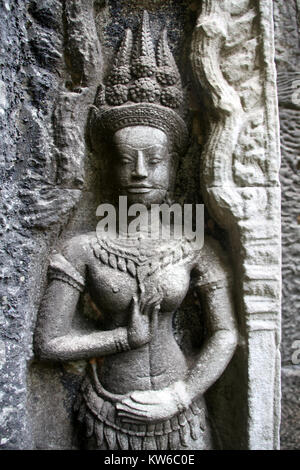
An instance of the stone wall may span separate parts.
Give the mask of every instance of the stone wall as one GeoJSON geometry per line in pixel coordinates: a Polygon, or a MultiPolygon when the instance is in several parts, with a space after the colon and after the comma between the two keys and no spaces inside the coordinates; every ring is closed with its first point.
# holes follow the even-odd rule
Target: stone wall
{"type": "Polygon", "coordinates": [[[276,55],[281,132],[281,147],[282,159],[281,174],[282,196],[282,264],[283,286],[282,311],[282,407],[281,430],[281,449],[295,449],[300,447],[300,405],[299,400],[300,378],[300,367],[294,362],[297,362],[296,341],[300,339],[300,258],[300,246],[299,242],[300,228],[300,181],[299,177],[300,161],[300,38],[300,0],[275,0],[274,5],[275,35],[276,55]]]}
{"type": "MultiPolygon", "coordinates": [[[[34,408],[38,396],[28,392],[37,376],[44,377],[44,384],[53,385],[57,377],[61,378],[61,368],[35,370],[32,339],[37,312],[46,279],[47,259],[81,195],[84,190],[82,177],[85,152],[83,134],[89,105],[93,102],[99,78],[99,63],[101,56],[87,12],[93,2],[76,2],[76,8],[67,8],[70,3],[57,0],[28,1],[18,0],[0,0],[1,41],[0,114],[1,179],[2,199],[0,228],[2,249],[1,254],[0,378],[0,448],[19,449],[44,446],[51,448],[53,439],[50,432],[47,438],[41,431],[45,431],[42,411],[34,408]],[[35,443],[30,415],[40,423],[37,433],[40,439],[35,443]],[[85,18],[78,25],[76,18],[85,18]],[[88,62],[81,59],[88,55],[88,62]]],[[[68,423],[61,410],[56,411],[57,422],[53,421],[54,434],[66,435],[66,429],[61,429],[60,422],[68,423]]],[[[41,387],[41,394],[36,388],[40,400],[44,400],[47,387],[41,387]]],[[[69,394],[60,381],[56,388],[58,395],[62,387],[65,396],[69,394]]],[[[48,407],[46,415],[55,415],[55,410],[48,407]]],[[[61,447],[68,446],[64,440],[61,447]]]]}

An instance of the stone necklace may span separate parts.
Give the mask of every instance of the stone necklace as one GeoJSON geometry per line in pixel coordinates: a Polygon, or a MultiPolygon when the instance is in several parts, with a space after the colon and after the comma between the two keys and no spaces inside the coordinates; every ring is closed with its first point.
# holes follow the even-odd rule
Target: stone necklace
{"type": "Polygon", "coordinates": [[[94,254],[103,264],[120,271],[129,273],[131,277],[135,278],[141,291],[144,290],[143,284],[145,279],[160,270],[171,264],[175,264],[186,258],[194,252],[193,243],[186,238],[165,240],[159,239],[150,239],[141,234],[139,236],[126,234],[114,239],[110,238],[100,237],[98,233],[96,240],[92,245],[94,254]]]}

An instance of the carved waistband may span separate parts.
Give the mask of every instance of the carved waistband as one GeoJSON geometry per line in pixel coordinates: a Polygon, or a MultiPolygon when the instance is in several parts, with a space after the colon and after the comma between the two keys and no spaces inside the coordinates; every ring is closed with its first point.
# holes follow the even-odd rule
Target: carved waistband
{"type": "Polygon", "coordinates": [[[114,395],[104,389],[96,376],[96,381],[93,373],[86,376],[81,388],[81,392],[75,407],[78,412],[78,420],[85,424],[87,438],[93,435],[100,447],[104,441],[108,449],[143,449],[148,448],[159,449],[178,448],[179,442],[183,447],[190,437],[194,440],[198,439],[200,435],[206,429],[205,412],[203,406],[194,401],[188,409],[163,422],[152,424],[132,424],[122,422],[117,413],[116,407],[116,403],[121,401],[120,399],[121,395],[114,395]],[[100,384],[100,388],[96,385],[100,384]]]}

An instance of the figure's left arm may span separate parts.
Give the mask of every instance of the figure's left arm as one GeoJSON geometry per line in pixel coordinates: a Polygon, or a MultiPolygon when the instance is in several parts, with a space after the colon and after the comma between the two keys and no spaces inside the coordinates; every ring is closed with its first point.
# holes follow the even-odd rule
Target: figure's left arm
{"type": "Polygon", "coordinates": [[[189,371],[183,382],[183,387],[186,391],[187,399],[192,401],[200,395],[204,394],[213,383],[220,377],[230,361],[236,348],[238,340],[238,332],[234,312],[234,304],[232,296],[232,273],[227,259],[219,244],[214,240],[208,238],[200,254],[199,259],[193,270],[195,289],[201,305],[201,309],[205,317],[205,323],[207,335],[201,349],[197,355],[193,366],[189,371]]]}
{"type": "Polygon", "coordinates": [[[194,365],[190,370],[188,375],[184,380],[187,392],[191,400],[206,392],[209,387],[220,377],[230,361],[236,348],[238,339],[238,332],[234,316],[232,294],[230,284],[225,281],[214,284],[210,284],[204,287],[197,287],[198,294],[202,309],[204,310],[206,319],[206,326],[208,334],[202,347],[196,358],[194,365]]]}

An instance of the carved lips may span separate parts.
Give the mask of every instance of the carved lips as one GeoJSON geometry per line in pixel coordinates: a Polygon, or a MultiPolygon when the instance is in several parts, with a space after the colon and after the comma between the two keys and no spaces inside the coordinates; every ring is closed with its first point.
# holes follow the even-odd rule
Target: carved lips
{"type": "Polygon", "coordinates": [[[126,187],[125,189],[130,193],[147,193],[154,189],[153,187],[145,184],[141,185],[135,184],[136,185],[131,185],[126,187]]]}

